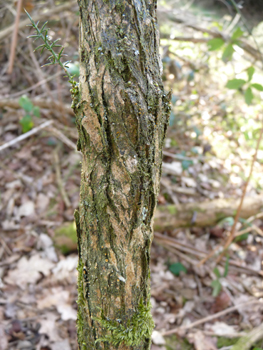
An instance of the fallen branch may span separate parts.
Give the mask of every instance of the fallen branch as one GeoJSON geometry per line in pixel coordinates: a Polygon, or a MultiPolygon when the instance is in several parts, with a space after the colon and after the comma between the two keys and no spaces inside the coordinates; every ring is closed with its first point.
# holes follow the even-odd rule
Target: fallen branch
{"type": "MultiPolygon", "coordinates": [[[[203,227],[215,225],[219,221],[227,217],[235,217],[240,201],[239,199],[218,199],[201,203],[197,202],[184,204],[180,204],[180,209],[176,205],[158,206],[155,217],[154,227],[156,231],[172,230],[179,227],[189,227],[194,226],[203,227]]],[[[246,219],[257,214],[263,210],[263,194],[252,197],[245,197],[240,213],[239,217],[246,219]]]]}

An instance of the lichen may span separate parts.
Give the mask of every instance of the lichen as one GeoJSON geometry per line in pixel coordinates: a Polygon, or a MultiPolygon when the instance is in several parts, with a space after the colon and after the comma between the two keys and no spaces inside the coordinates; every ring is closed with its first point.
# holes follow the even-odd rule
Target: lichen
{"type": "Polygon", "coordinates": [[[151,310],[151,305],[149,300],[145,306],[142,299],[141,299],[137,310],[130,319],[126,322],[124,322],[120,319],[115,320],[111,320],[105,317],[103,312],[101,312],[101,318],[96,317],[92,318],[97,321],[108,333],[107,335],[103,337],[96,340],[96,342],[108,342],[115,346],[118,346],[122,343],[128,346],[137,346],[147,339],[151,340],[151,336],[154,326],[154,324],[150,310],[151,310]]]}

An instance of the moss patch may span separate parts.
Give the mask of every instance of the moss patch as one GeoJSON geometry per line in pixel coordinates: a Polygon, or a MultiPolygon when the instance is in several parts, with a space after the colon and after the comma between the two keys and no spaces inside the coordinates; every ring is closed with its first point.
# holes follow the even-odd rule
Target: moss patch
{"type": "Polygon", "coordinates": [[[175,215],[177,211],[175,206],[174,205],[171,205],[167,206],[167,208],[170,214],[175,215]]]}
{"type": "Polygon", "coordinates": [[[177,335],[172,335],[174,336],[165,337],[166,343],[166,349],[169,350],[194,350],[194,347],[185,339],[181,339],[176,336],[177,335]]]}
{"type": "Polygon", "coordinates": [[[64,254],[68,254],[73,251],[77,251],[77,240],[76,227],[74,222],[72,222],[64,225],[55,230],[54,242],[57,248],[64,254]]]}
{"type": "Polygon", "coordinates": [[[106,318],[102,311],[101,318],[94,318],[108,333],[105,337],[97,339],[96,342],[108,342],[115,346],[118,346],[122,343],[128,346],[137,346],[147,339],[151,339],[151,335],[154,327],[154,324],[151,313],[151,305],[149,300],[146,306],[144,305],[142,299],[138,306],[137,312],[124,324],[121,319],[115,320],[110,320],[106,318]]]}
{"type": "Polygon", "coordinates": [[[218,337],[217,343],[217,347],[219,348],[231,346],[236,344],[239,338],[226,338],[222,336],[223,337],[218,337]]]}

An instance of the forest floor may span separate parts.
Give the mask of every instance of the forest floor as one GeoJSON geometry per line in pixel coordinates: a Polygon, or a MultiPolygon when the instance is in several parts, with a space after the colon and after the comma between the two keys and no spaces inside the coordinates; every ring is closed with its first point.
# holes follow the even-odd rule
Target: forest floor
{"type": "MultiPolygon", "coordinates": [[[[9,5],[1,5],[0,46],[0,230],[0,349],[76,350],[77,249],[73,213],[78,206],[81,163],[81,154],[76,151],[77,132],[70,106],[69,86],[56,67],[40,68],[45,59],[33,52],[33,43],[27,39],[30,30],[27,26],[20,29],[13,73],[7,74],[12,31],[1,35],[15,20],[9,5]],[[37,131],[22,141],[17,140],[25,127],[37,131]],[[49,125],[44,128],[37,128],[48,121],[49,125]],[[14,145],[5,147],[12,140],[14,145]]],[[[164,164],[158,206],[175,205],[179,208],[186,203],[200,203],[233,198],[241,201],[262,125],[262,113],[261,92],[255,94],[253,101],[248,105],[239,91],[226,89],[224,84],[236,74],[242,75],[250,65],[241,52],[236,52],[228,63],[221,61],[220,52],[209,52],[204,40],[207,35],[181,25],[163,23],[166,11],[165,2],[160,2],[161,54],[164,66],[163,76],[167,90],[173,88],[171,119],[164,150],[164,164]],[[183,34],[192,40],[182,41],[177,38],[183,34]],[[172,39],[164,38],[168,33],[172,39]]],[[[225,258],[217,262],[218,251],[221,251],[234,224],[235,217],[226,215],[209,227],[195,226],[197,210],[187,228],[158,229],[153,242],[151,259],[152,311],[155,323],[152,350],[227,350],[241,337],[261,326],[263,317],[263,284],[262,280],[263,240],[263,215],[261,209],[249,217],[239,218],[235,231],[235,241],[230,245],[225,258]],[[216,249],[216,253],[206,263],[197,264],[216,249]]],[[[44,5],[51,10],[50,25],[54,37],[61,37],[67,44],[66,51],[73,63],[71,68],[77,70],[78,49],[76,39],[78,35],[77,7],[69,2],[68,10],[54,12],[54,3],[50,0],[44,5]]],[[[261,141],[254,164],[254,168],[246,192],[246,197],[261,198],[263,185],[263,146],[261,141]]],[[[253,60],[255,82],[262,80],[261,67],[253,60]]],[[[27,1],[28,9],[34,13],[43,10],[43,5],[27,1]]],[[[257,340],[252,346],[263,347],[263,331],[259,328],[257,340]]],[[[225,31],[230,19],[213,24],[225,31]]],[[[211,28],[213,22],[210,18],[207,25],[211,28]]],[[[20,21],[26,18],[22,13],[20,21]]]]}

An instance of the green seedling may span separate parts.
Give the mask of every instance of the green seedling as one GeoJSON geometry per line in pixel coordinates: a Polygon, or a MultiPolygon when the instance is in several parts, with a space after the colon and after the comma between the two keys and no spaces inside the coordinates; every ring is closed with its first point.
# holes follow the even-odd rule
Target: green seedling
{"type": "Polygon", "coordinates": [[[169,264],[169,269],[175,276],[179,276],[181,271],[182,272],[187,273],[187,270],[185,266],[179,262],[175,263],[174,263],[170,265],[169,264]]]}
{"type": "Polygon", "coordinates": [[[213,271],[216,277],[211,283],[211,285],[213,289],[212,295],[215,297],[217,297],[222,289],[221,278],[225,277],[223,278],[227,277],[229,268],[229,256],[228,256],[226,261],[223,275],[222,276],[218,268],[219,267],[215,267],[213,271]]]}
{"type": "Polygon", "coordinates": [[[29,98],[25,95],[24,95],[18,100],[19,104],[23,109],[25,111],[25,115],[20,119],[20,123],[22,127],[22,132],[24,133],[30,131],[34,125],[33,118],[32,119],[33,116],[38,117],[40,117],[40,112],[39,107],[33,105],[33,104],[29,98]]]}

